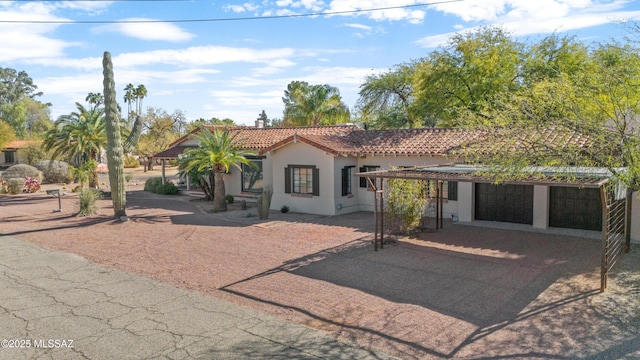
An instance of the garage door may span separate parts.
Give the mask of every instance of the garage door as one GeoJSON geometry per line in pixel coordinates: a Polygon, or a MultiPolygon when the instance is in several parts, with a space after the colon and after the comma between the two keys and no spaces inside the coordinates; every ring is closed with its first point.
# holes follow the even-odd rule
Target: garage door
{"type": "Polygon", "coordinates": [[[525,185],[497,185],[482,183],[475,183],[475,220],[483,220],[516,223],[529,224],[533,224],[533,186],[525,185]]]}
{"type": "Polygon", "coordinates": [[[550,193],[549,226],[556,227],[578,229],[602,231],[602,208],[599,189],[593,188],[557,187],[550,187],[550,193]]]}

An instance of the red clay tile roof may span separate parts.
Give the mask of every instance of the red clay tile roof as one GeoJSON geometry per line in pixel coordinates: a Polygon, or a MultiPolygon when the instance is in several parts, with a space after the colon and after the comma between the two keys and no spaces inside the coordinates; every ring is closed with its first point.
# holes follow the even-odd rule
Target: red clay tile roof
{"type": "MultiPolygon", "coordinates": [[[[280,128],[260,128],[245,126],[226,127],[214,126],[208,126],[211,130],[222,128],[238,132],[237,139],[242,141],[244,149],[256,151],[261,155],[276,150],[293,142],[300,141],[337,156],[380,155],[440,155],[449,153],[466,144],[474,143],[482,149],[486,149],[488,144],[483,140],[487,140],[495,144],[495,139],[489,140],[491,135],[487,130],[475,130],[444,128],[401,129],[387,130],[365,130],[352,125],[338,125],[336,126],[319,126],[280,128]]],[[[554,128],[549,128],[529,135],[543,138],[545,142],[559,146],[566,145],[589,146],[589,137],[583,134],[562,132],[554,128]]],[[[179,145],[199,131],[195,130],[173,143],[169,149],[154,156],[161,158],[176,158],[185,148],[179,145]]],[[[500,136],[498,131],[495,135],[500,136]]]]}
{"type": "Polygon", "coordinates": [[[358,129],[346,134],[303,134],[299,133],[295,136],[291,136],[260,151],[260,155],[276,149],[295,141],[301,141],[335,155],[354,156],[367,154],[372,155],[432,155],[445,154],[467,142],[484,137],[485,133],[481,131],[457,129],[431,128],[417,129],[375,130],[364,130],[358,129]]]}
{"type": "Polygon", "coordinates": [[[28,145],[32,143],[36,143],[38,141],[20,140],[13,140],[6,144],[4,148],[7,149],[15,149],[26,148],[28,145]]]}

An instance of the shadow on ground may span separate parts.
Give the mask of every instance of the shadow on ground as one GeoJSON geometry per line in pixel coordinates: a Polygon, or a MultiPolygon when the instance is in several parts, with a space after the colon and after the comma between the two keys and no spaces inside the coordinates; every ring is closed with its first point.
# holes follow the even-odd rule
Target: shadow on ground
{"type": "MultiPolygon", "coordinates": [[[[440,232],[426,233],[386,245],[384,250],[374,252],[369,239],[362,239],[286,262],[280,266],[221,288],[223,291],[252,300],[298,312],[333,327],[366,333],[400,345],[400,352],[450,358],[508,327],[518,328],[523,337],[542,338],[546,336],[544,328],[529,325],[541,318],[552,317],[577,303],[582,303],[599,293],[599,243],[593,240],[454,225],[450,225],[440,232]],[[417,306],[466,324],[471,331],[458,330],[463,335],[452,347],[430,346],[418,338],[413,341],[409,330],[385,331],[385,326],[370,326],[349,320],[343,321],[316,311],[295,293],[279,297],[260,287],[265,278],[283,274],[303,277],[349,289],[348,294],[362,292],[391,304],[417,306]],[[540,300],[541,295],[556,284],[576,276],[584,276],[587,284],[569,284],[551,297],[540,300]]],[[[527,345],[522,350],[501,358],[526,357],[565,358],[554,349],[548,352],[537,350],[526,351],[527,345]]],[[[547,320],[555,326],[581,328],[589,325],[570,315],[547,320]]],[[[384,321],[395,322],[393,315],[384,321]]],[[[618,351],[610,348],[603,353],[618,351]]],[[[437,331],[428,336],[440,336],[437,331]]],[[[636,341],[627,345],[637,346],[636,341]]]]}

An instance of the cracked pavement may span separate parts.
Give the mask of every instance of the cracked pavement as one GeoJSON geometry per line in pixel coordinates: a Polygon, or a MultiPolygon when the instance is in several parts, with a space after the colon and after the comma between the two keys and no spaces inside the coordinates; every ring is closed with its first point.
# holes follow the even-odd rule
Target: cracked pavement
{"type": "Polygon", "coordinates": [[[135,275],[97,265],[77,255],[53,251],[7,236],[0,236],[0,342],[0,359],[243,359],[250,358],[273,359],[392,359],[390,355],[360,348],[352,344],[341,342],[317,330],[290,323],[195,292],[177,288],[135,275]]]}

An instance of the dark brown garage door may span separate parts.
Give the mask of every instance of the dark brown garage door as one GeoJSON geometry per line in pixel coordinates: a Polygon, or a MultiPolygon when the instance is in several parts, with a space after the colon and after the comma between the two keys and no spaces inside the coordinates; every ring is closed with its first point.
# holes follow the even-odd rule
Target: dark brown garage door
{"type": "Polygon", "coordinates": [[[550,187],[550,194],[549,226],[554,227],[578,229],[602,231],[602,208],[599,189],[590,188],[560,187],[550,187]]]}
{"type": "Polygon", "coordinates": [[[525,185],[497,185],[482,183],[475,183],[475,220],[483,220],[516,223],[529,224],[533,224],[533,186],[525,185]]]}

